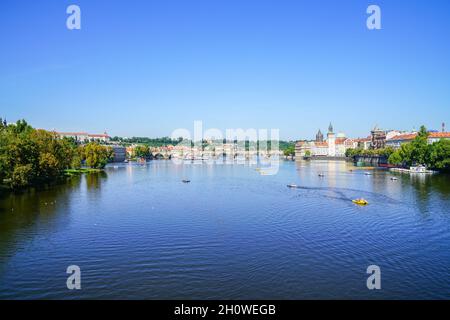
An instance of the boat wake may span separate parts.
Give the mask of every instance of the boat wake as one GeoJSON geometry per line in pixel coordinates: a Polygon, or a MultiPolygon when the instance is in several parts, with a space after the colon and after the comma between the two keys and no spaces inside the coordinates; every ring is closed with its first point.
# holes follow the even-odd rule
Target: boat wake
{"type": "Polygon", "coordinates": [[[350,193],[358,195],[363,195],[383,201],[383,203],[388,204],[407,204],[401,201],[379,193],[368,191],[346,188],[319,187],[295,186],[295,189],[310,191],[332,192],[337,196],[326,195],[322,195],[325,197],[340,200],[349,201],[353,201],[354,197],[347,195],[350,193]]]}

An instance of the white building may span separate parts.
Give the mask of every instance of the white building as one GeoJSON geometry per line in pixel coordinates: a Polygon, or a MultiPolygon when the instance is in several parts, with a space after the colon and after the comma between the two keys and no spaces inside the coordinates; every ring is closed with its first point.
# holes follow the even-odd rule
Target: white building
{"type": "Polygon", "coordinates": [[[298,160],[306,156],[317,157],[345,157],[346,150],[350,148],[355,148],[358,146],[358,142],[352,139],[347,139],[344,133],[340,133],[336,135],[333,131],[333,126],[330,124],[328,129],[327,138],[328,139],[324,140],[321,131],[319,130],[316,136],[316,140],[312,141],[301,141],[296,144],[296,156],[298,160]]]}
{"type": "Polygon", "coordinates": [[[106,143],[110,141],[110,137],[105,131],[104,134],[91,134],[84,132],[56,132],[59,137],[64,138],[62,137],[72,138],[76,141],[82,143],[95,141],[99,142],[103,142],[106,143]]]}
{"type": "MultiPolygon", "coordinates": [[[[408,134],[403,134],[397,135],[391,138],[386,140],[386,145],[387,147],[391,147],[396,149],[400,148],[402,144],[411,142],[416,138],[417,134],[418,133],[406,133],[408,134]]],[[[428,139],[428,143],[430,144],[434,144],[432,143],[437,142],[442,139],[450,139],[450,132],[429,132],[428,139]]]]}

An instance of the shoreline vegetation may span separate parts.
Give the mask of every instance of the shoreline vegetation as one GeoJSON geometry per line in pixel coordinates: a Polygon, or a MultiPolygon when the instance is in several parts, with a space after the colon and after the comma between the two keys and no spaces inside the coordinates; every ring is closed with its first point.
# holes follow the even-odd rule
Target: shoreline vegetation
{"type": "Polygon", "coordinates": [[[83,174],[88,173],[98,173],[103,171],[103,169],[85,168],[80,168],[78,169],[68,169],[64,170],[65,175],[70,176],[83,174]]]}
{"type": "Polygon", "coordinates": [[[65,178],[77,174],[101,171],[113,156],[113,151],[111,147],[101,145],[95,142],[91,142],[85,145],[79,145],[71,138],[60,138],[56,133],[33,128],[24,120],[20,120],[13,124],[8,125],[0,119],[0,189],[19,190],[29,187],[39,186],[61,182],[65,178]]]}
{"type": "MultiPolygon", "coordinates": [[[[65,137],[61,138],[54,132],[33,128],[24,120],[20,120],[13,124],[7,125],[0,117],[0,190],[20,190],[28,187],[45,185],[60,182],[65,178],[82,174],[97,173],[102,171],[108,162],[113,159],[114,153],[112,147],[96,142],[90,142],[86,144],[79,144],[74,139],[65,137]]],[[[388,147],[383,149],[374,150],[350,149],[346,150],[346,157],[353,159],[358,156],[373,157],[384,157],[390,164],[400,168],[405,168],[415,165],[424,165],[433,170],[444,172],[450,172],[450,140],[442,140],[429,144],[427,130],[423,125],[417,136],[412,142],[404,144],[398,149],[388,147]]],[[[123,138],[115,137],[111,140],[120,145],[137,144],[132,159],[144,159],[149,157],[152,147],[179,143],[180,139],[174,140],[167,137],[154,139],[133,137],[134,138],[123,138]]],[[[286,157],[293,157],[295,153],[295,141],[279,141],[279,148],[286,157]]],[[[250,143],[246,140],[246,149],[250,143]]]]}

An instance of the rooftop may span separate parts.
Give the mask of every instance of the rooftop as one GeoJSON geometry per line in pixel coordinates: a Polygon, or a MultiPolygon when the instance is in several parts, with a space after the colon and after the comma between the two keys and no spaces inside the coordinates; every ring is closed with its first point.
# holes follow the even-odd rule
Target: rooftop
{"type": "MultiPolygon", "coordinates": [[[[409,134],[403,134],[392,137],[394,138],[388,139],[388,141],[396,141],[413,140],[417,135],[417,133],[411,133],[409,134]]],[[[429,132],[429,134],[428,138],[450,138],[450,132],[429,132]]]]}

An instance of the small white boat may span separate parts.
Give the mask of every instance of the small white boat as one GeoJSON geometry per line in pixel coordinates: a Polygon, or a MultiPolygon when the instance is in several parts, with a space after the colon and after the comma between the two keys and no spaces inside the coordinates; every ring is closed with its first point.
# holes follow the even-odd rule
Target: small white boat
{"type": "Polygon", "coordinates": [[[417,174],[432,174],[436,173],[436,172],[432,170],[428,170],[425,166],[418,165],[420,166],[413,166],[408,169],[402,168],[392,168],[389,170],[396,172],[406,173],[417,174]]]}
{"type": "Polygon", "coordinates": [[[296,188],[297,188],[299,187],[295,184],[290,184],[286,186],[289,188],[293,188],[291,189],[296,188]]]}
{"type": "Polygon", "coordinates": [[[396,177],[391,177],[390,179],[393,181],[397,181],[399,179],[396,177]]]}
{"type": "Polygon", "coordinates": [[[368,176],[371,176],[373,174],[370,172],[365,172],[364,174],[368,176]]]}

